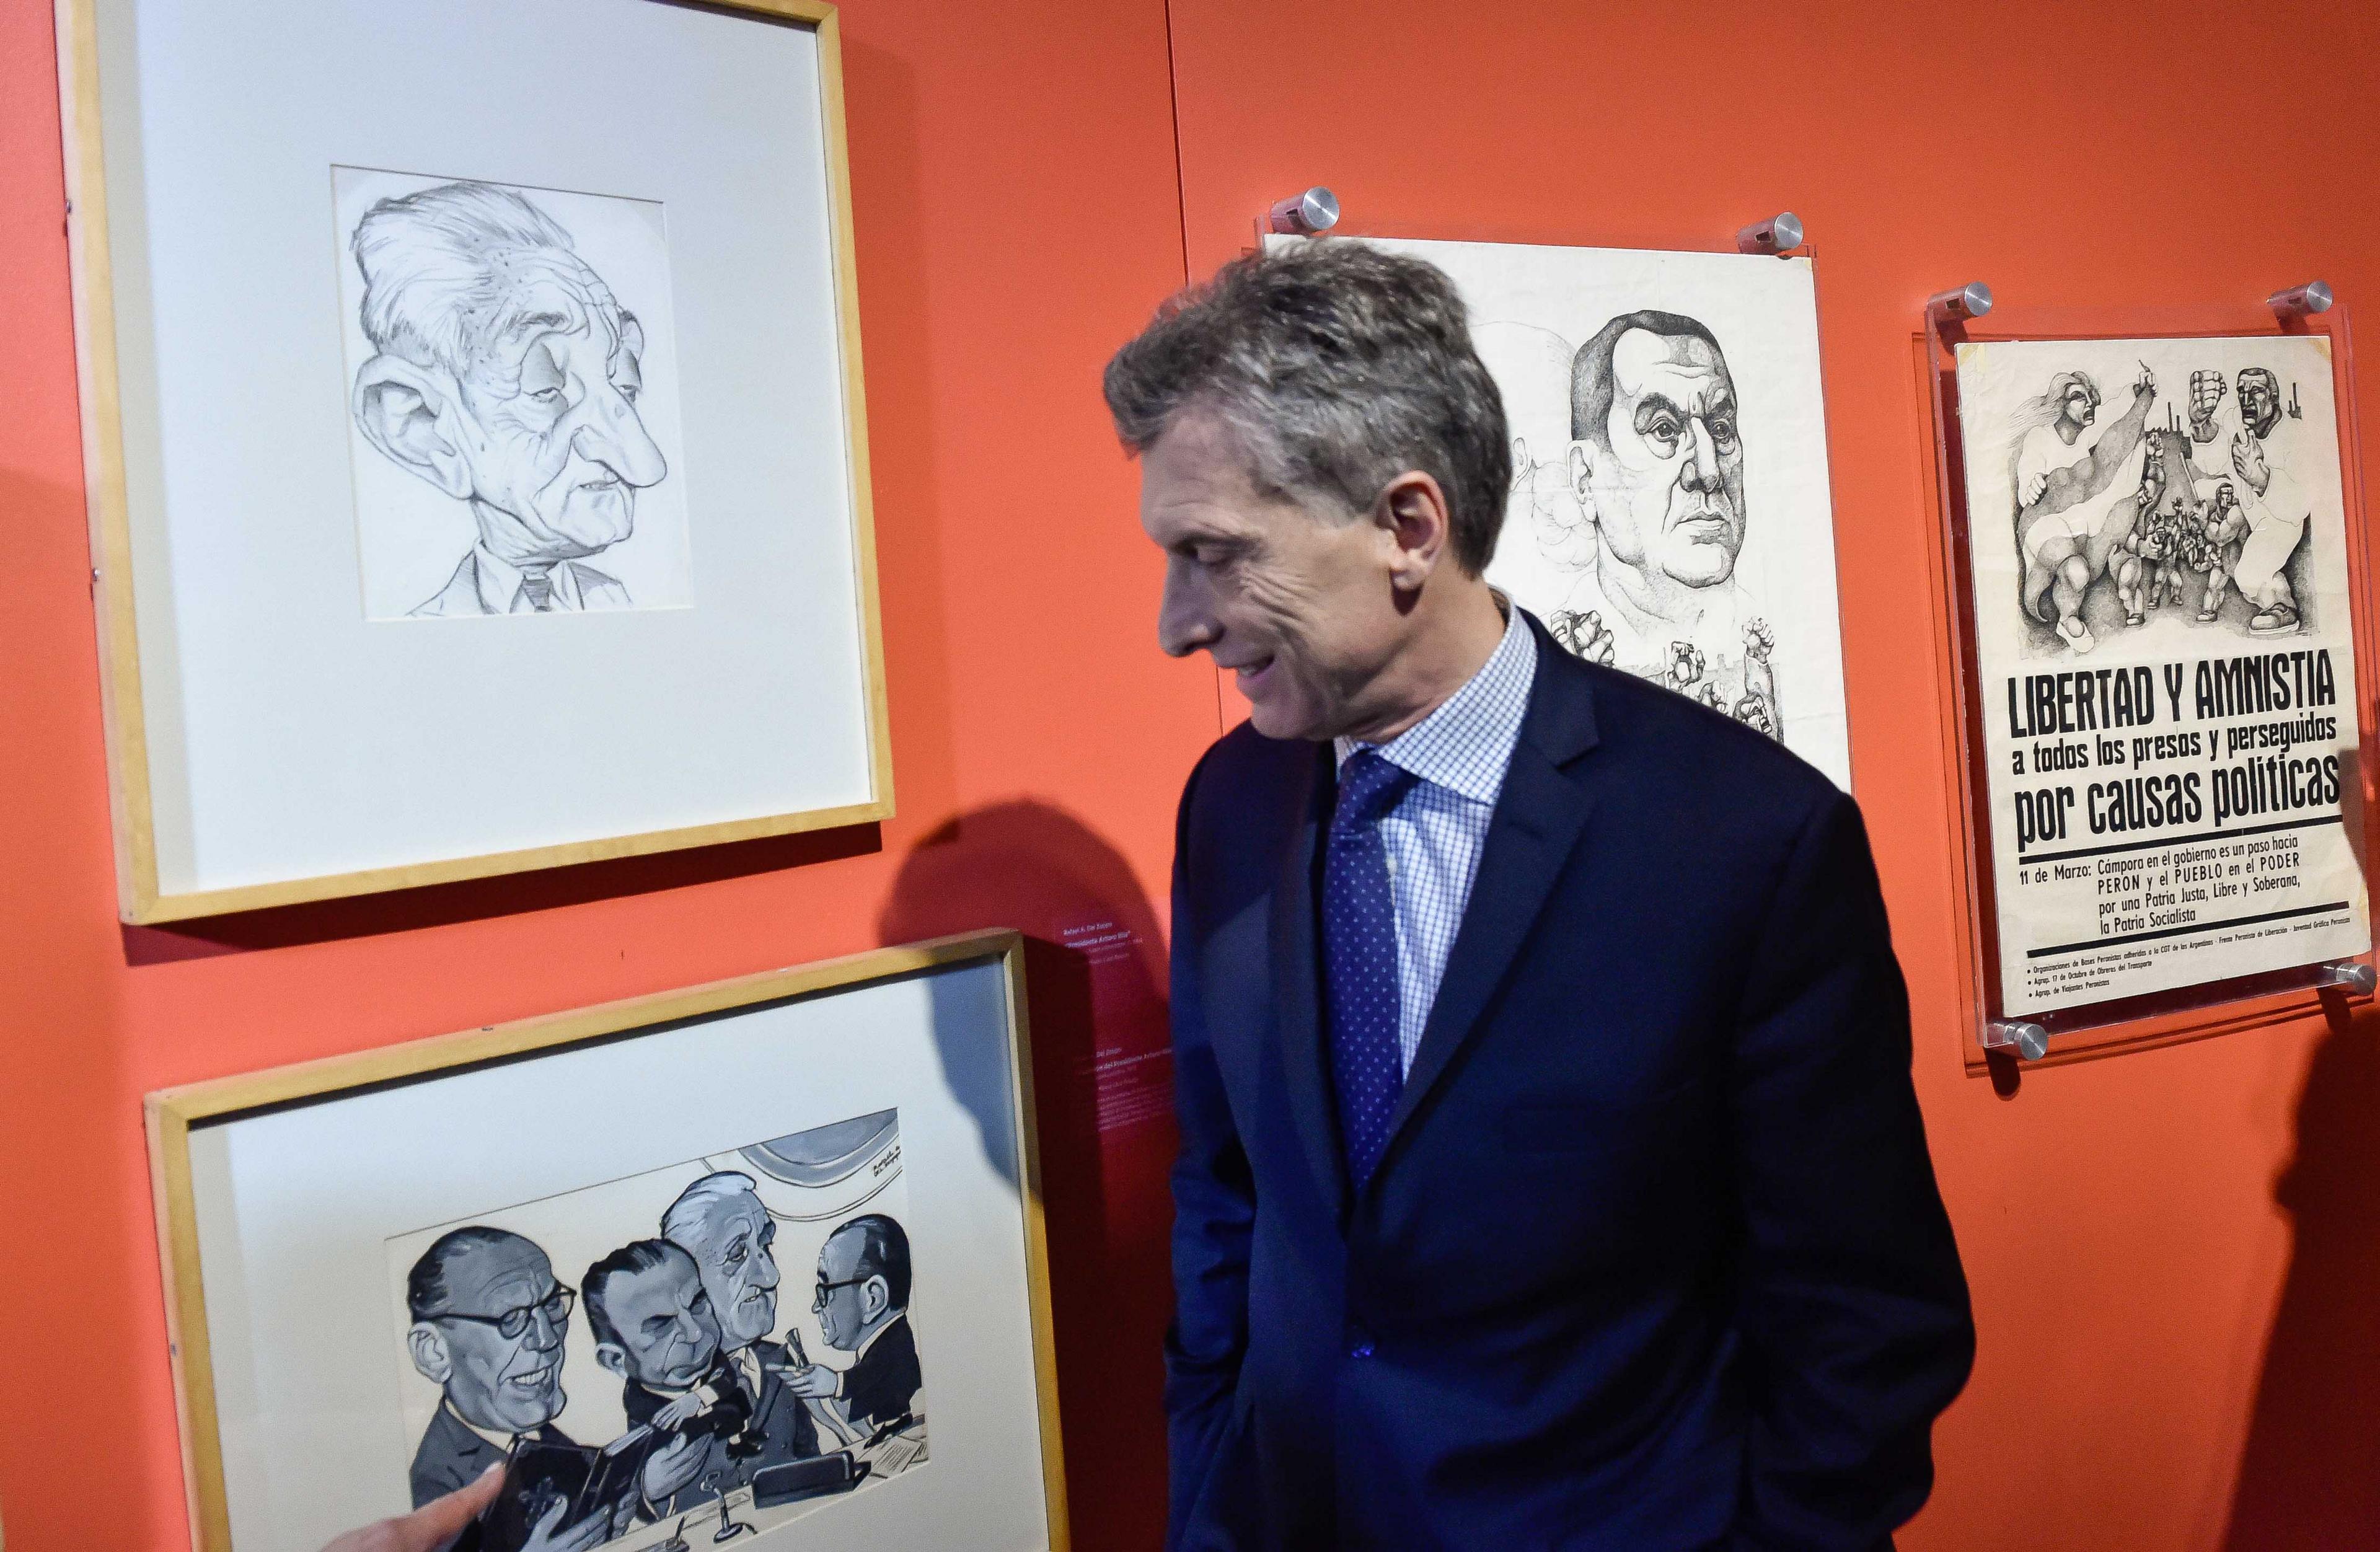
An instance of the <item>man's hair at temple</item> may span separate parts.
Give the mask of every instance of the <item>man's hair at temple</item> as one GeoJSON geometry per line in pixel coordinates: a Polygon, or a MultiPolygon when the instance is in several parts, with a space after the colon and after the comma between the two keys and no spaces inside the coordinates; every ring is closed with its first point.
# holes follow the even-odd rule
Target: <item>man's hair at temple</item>
{"type": "Polygon", "coordinates": [[[438,366],[460,375],[489,345],[522,323],[521,260],[541,252],[558,251],[577,264],[570,234],[516,192],[483,183],[447,184],[376,203],[357,224],[352,250],[366,281],[360,324],[374,348],[424,367],[438,366]]]}
{"type": "Polygon", "coordinates": [[[912,1290],[911,1256],[907,1236],[896,1220],[880,1214],[868,1214],[854,1219],[838,1227],[834,1234],[857,1233],[863,1240],[852,1278],[861,1279],[881,1275],[887,1284],[889,1305],[893,1310],[906,1309],[912,1290]]]}
{"type": "Polygon", "coordinates": [[[1466,310],[1450,278],[1432,265],[1354,241],[1330,239],[1240,258],[1164,304],[1153,321],[1109,361],[1102,387],[1119,435],[1131,453],[1144,453],[1187,411],[1214,415],[1237,444],[1258,492],[1270,497],[1316,499],[1353,515],[1369,511],[1390,479],[1415,469],[1435,478],[1449,505],[1453,560],[1466,573],[1478,576],[1493,555],[1511,483],[1511,443],[1501,395],[1470,340],[1466,310]]]}
{"type": "Polygon", "coordinates": [[[432,1243],[410,1268],[407,1279],[407,1300],[410,1317],[419,1322],[446,1313],[451,1296],[445,1277],[454,1260],[471,1250],[517,1243],[533,1246],[534,1243],[510,1231],[480,1224],[450,1231],[432,1243]]]}
{"type": "Polygon", "coordinates": [[[581,1295],[589,1328],[598,1343],[622,1345],[621,1333],[609,1317],[606,1306],[609,1282],[616,1277],[649,1271],[665,1263],[673,1250],[684,1255],[684,1250],[662,1239],[634,1241],[589,1266],[582,1283],[581,1295]]]}
{"type": "Polygon", "coordinates": [[[759,1200],[754,1177],[735,1170],[710,1173],[687,1186],[664,1212],[661,1223],[662,1238],[691,1249],[691,1240],[700,1236],[709,1211],[715,1203],[745,1196],[759,1200]]]}
{"type": "Polygon", "coordinates": [[[1573,440],[1591,441],[1609,451],[1609,418],[1616,392],[1611,365],[1619,339],[1631,331],[1641,330],[1665,337],[1688,337],[1706,342],[1724,360],[1724,353],[1714,334],[1700,321],[1683,315],[1647,309],[1626,314],[1610,320],[1581,347],[1572,363],[1571,380],[1572,434],[1573,440]]]}

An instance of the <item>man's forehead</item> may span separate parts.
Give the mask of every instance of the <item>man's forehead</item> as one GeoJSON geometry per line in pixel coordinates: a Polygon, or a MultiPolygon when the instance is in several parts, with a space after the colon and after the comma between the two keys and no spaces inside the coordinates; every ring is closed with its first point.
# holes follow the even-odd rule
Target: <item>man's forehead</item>
{"type": "Polygon", "coordinates": [[[549,1260],[539,1248],[526,1240],[508,1240],[468,1249],[450,1262],[446,1270],[451,1307],[477,1313],[498,1313],[493,1310],[479,1311],[474,1306],[500,1294],[517,1293],[533,1296],[543,1292],[552,1282],[549,1260]]]}
{"type": "Polygon", "coordinates": [[[1723,357],[1711,342],[1691,334],[1668,335],[1639,328],[1626,331],[1615,343],[1612,358],[1613,382],[1620,397],[1632,400],[1652,391],[1674,398],[1682,394],[1697,395],[1732,385],[1723,357]]]}
{"type": "Polygon", "coordinates": [[[857,1263],[863,1247],[862,1236],[856,1231],[838,1231],[830,1236],[821,1250],[821,1259],[833,1278],[846,1277],[857,1263]]]}

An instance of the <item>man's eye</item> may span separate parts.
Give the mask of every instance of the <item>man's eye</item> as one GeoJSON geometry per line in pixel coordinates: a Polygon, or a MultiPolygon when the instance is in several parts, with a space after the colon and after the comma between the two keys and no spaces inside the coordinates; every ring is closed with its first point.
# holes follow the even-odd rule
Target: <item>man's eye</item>
{"type": "Polygon", "coordinates": [[[724,1253],[724,1264],[731,1269],[740,1267],[746,1259],[747,1251],[740,1243],[724,1253]]]}
{"type": "Polygon", "coordinates": [[[1737,442],[1737,429],[1732,419],[1719,418],[1708,422],[1710,433],[1715,444],[1723,451],[1731,450],[1737,442]]]}
{"type": "Polygon", "coordinates": [[[689,1307],[697,1313],[705,1313],[710,1308],[710,1303],[706,1292],[696,1294],[689,1307]]]}
{"type": "Polygon", "coordinates": [[[549,386],[532,391],[526,395],[534,402],[549,406],[559,406],[563,401],[563,391],[558,387],[549,386]]]}
{"type": "Polygon", "coordinates": [[[1674,420],[1666,416],[1656,418],[1647,428],[1645,433],[1646,439],[1660,445],[1665,452],[1674,447],[1680,439],[1681,429],[1674,420]]]}
{"type": "Polygon", "coordinates": [[[636,403],[641,393],[639,386],[632,382],[616,385],[617,391],[630,404],[636,403]]]}

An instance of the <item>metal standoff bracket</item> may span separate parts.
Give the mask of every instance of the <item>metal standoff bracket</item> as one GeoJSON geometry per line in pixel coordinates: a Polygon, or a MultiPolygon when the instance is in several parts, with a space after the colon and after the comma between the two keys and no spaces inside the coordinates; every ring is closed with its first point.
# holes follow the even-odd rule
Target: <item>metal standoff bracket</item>
{"type": "Polygon", "coordinates": [[[1327,187],[1316,186],[1274,203],[1267,213],[1266,229],[1272,233],[1317,236],[1333,227],[1340,219],[1340,206],[1336,195],[1327,187]]]}
{"type": "Polygon", "coordinates": [[[2319,986],[2339,988],[2354,995],[2370,996],[2380,983],[2380,975],[2371,964],[2358,960],[2324,962],[2317,967],[2320,973],[2319,986]]]}
{"type": "Polygon", "coordinates": [[[1981,1043],[1986,1049],[2013,1049],[2026,1061],[2038,1061],[2047,1053],[2049,1041],[2048,1034],[2042,1025],[2029,1021],[1989,1021],[1984,1027],[1981,1043]]]}
{"type": "Polygon", "coordinates": [[[2267,299],[2268,306],[2281,318],[2301,317],[2323,312],[2331,308],[2335,299],[2332,290],[2325,282],[2315,280],[2272,295],[2267,299]]]}
{"type": "Polygon", "coordinates": [[[1803,223],[1794,213],[1786,211],[1767,220],[1741,228],[1736,236],[1739,251],[1747,254],[1782,255],[1803,244],[1805,236],[1803,223]]]}
{"type": "Polygon", "coordinates": [[[1989,313],[1994,304],[1993,293],[1985,284],[1976,282],[1930,297],[1926,304],[1926,313],[1937,321],[1961,321],[1980,318],[1989,313]]]}

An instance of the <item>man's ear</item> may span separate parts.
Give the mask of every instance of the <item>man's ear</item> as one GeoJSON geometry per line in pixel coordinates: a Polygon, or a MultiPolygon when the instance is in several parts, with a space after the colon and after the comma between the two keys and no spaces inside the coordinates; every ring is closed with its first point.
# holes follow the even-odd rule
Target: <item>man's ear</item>
{"type": "Polygon", "coordinates": [[[358,426],[369,442],[386,456],[458,501],[472,495],[472,477],[447,423],[454,388],[438,374],[393,355],[380,354],[369,360],[358,373],[352,408],[358,426]]]}
{"type": "Polygon", "coordinates": [[[889,1282],[880,1275],[869,1279],[859,1290],[862,1299],[863,1323],[872,1322],[887,1312],[891,1305],[889,1282]]]}
{"type": "Polygon", "coordinates": [[[1593,491],[1596,460],[1599,448],[1590,441],[1579,440],[1572,442],[1569,456],[1570,479],[1572,492],[1587,523],[1591,526],[1599,520],[1593,491]]]}
{"type": "Polygon", "coordinates": [[[443,1386],[453,1373],[453,1361],[444,1334],[431,1323],[424,1321],[412,1326],[407,1334],[407,1342],[409,1355],[416,1368],[424,1377],[443,1386]]]}
{"type": "Polygon", "coordinates": [[[1451,548],[1451,511],[1441,487],[1431,475],[1411,469],[1392,479],[1383,490],[1373,512],[1373,522],[1388,532],[1393,541],[1392,581],[1401,591],[1415,592],[1451,548]]]}
{"type": "Polygon", "coordinates": [[[595,1352],[597,1361],[600,1366],[615,1375],[624,1377],[627,1377],[627,1364],[625,1350],[616,1344],[606,1341],[598,1343],[595,1352]]]}

